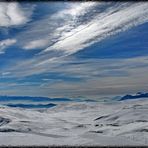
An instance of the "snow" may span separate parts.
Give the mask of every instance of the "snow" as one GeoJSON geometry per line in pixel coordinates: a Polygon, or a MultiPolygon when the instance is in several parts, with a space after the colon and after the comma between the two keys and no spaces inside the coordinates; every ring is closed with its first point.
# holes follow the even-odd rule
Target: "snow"
{"type": "Polygon", "coordinates": [[[0,106],[0,145],[46,145],[85,145],[83,146],[92,145],[97,145],[101,146],[108,145],[116,146],[135,145],[148,145],[148,99],[137,99],[133,100],[119,101],[113,103],[89,102],[68,102],[64,103],[60,102],[57,106],[51,108],[41,109],[29,109],[15,108],[0,106]]]}

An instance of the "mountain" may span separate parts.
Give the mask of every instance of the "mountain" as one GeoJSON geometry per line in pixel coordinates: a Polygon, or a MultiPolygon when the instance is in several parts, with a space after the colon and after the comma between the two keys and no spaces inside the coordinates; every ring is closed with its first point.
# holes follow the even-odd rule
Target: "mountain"
{"type": "Polygon", "coordinates": [[[50,108],[54,106],[56,106],[56,104],[50,103],[48,104],[6,104],[6,106],[10,107],[14,107],[27,108],[50,108]]]}
{"type": "Polygon", "coordinates": [[[42,97],[38,97],[24,96],[0,96],[0,101],[17,101],[21,100],[26,101],[30,101],[37,102],[48,101],[52,102],[53,101],[73,101],[71,99],[65,98],[54,98],[42,97]]]}
{"type": "Polygon", "coordinates": [[[146,93],[138,92],[138,93],[134,95],[130,95],[128,94],[120,98],[119,101],[130,99],[134,99],[143,98],[148,98],[148,93],[146,93]]]}
{"type": "Polygon", "coordinates": [[[83,101],[87,102],[98,102],[95,100],[89,99],[87,99],[83,101]]]}

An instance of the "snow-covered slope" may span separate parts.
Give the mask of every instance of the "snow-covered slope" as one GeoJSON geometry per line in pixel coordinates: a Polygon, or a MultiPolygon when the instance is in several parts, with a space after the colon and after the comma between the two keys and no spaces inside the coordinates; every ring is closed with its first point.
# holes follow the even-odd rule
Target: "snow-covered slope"
{"type": "Polygon", "coordinates": [[[102,145],[115,145],[119,146],[128,145],[148,145],[148,99],[142,100],[130,100],[113,103],[84,102],[59,103],[57,106],[47,109],[26,109],[5,107],[1,106],[0,109],[0,145],[102,145]]]}

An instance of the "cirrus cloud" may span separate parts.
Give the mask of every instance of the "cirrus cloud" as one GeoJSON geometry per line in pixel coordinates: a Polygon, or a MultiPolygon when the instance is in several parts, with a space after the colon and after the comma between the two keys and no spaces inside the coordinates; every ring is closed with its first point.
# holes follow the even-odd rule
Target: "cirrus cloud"
{"type": "Polygon", "coordinates": [[[1,2],[0,5],[0,26],[3,27],[8,27],[17,25],[21,25],[27,23],[29,20],[30,15],[31,15],[30,11],[27,12],[24,10],[23,9],[19,3],[15,2],[11,2],[9,3],[5,2],[1,2]]]}
{"type": "Polygon", "coordinates": [[[4,53],[4,49],[5,49],[10,46],[16,43],[17,42],[16,39],[6,39],[1,41],[0,42],[0,54],[3,54],[4,53]]]}

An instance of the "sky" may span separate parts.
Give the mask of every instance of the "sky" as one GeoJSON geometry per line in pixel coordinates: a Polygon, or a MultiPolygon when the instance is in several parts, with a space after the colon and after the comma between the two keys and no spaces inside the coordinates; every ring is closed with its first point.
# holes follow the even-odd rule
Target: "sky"
{"type": "Polygon", "coordinates": [[[60,97],[68,97],[73,98],[77,97],[92,98],[97,98],[98,96],[117,95],[131,93],[135,93],[139,91],[148,91],[148,38],[148,2],[117,2],[113,1],[107,2],[66,2],[62,1],[60,2],[0,2],[0,95],[14,95],[37,96],[60,97]]]}

